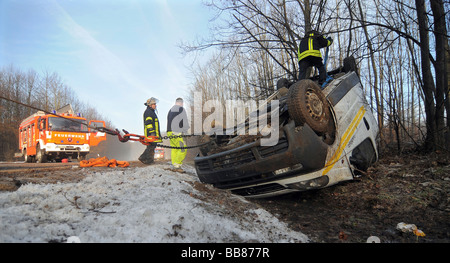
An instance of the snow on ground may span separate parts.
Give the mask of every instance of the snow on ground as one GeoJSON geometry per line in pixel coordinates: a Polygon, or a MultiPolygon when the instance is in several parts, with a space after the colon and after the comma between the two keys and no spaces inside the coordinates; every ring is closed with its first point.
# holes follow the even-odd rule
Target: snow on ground
{"type": "Polygon", "coordinates": [[[77,183],[63,183],[42,185],[38,184],[23,184],[17,191],[0,193],[0,242],[67,242],[69,238],[83,242],[150,242],[154,243],[191,242],[203,243],[240,242],[308,242],[308,238],[302,233],[293,231],[268,212],[256,206],[252,206],[244,199],[228,193],[227,198],[236,198],[235,202],[249,209],[232,212],[227,206],[213,198],[207,198],[206,193],[196,190],[194,185],[199,182],[192,167],[186,167],[191,173],[177,173],[163,169],[169,166],[163,163],[151,166],[108,170],[83,169],[87,178],[77,183]]]}

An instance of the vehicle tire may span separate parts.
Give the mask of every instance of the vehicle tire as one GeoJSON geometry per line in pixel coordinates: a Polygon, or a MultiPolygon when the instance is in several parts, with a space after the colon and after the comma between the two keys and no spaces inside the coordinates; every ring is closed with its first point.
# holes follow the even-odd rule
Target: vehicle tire
{"type": "Polygon", "coordinates": [[[278,80],[276,86],[278,91],[279,90],[283,88],[289,88],[289,84],[290,84],[288,80],[286,78],[282,78],[278,80]]]}
{"type": "Polygon", "coordinates": [[[317,84],[311,80],[305,79],[295,83],[290,87],[288,97],[288,109],[290,117],[295,121],[296,127],[307,123],[316,133],[325,133],[329,128],[329,122],[332,119],[328,102],[326,98],[317,84]]]}
{"type": "Polygon", "coordinates": [[[353,56],[349,56],[351,57],[346,57],[343,62],[344,66],[344,72],[348,73],[348,72],[352,71],[355,72],[357,71],[357,67],[355,59],[353,56]]]}
{"type": "Polygon", "coordinates": [[[45,163],[47,161],[47,157],[45,153],[45,150],[41,149],[40,150],[40,145],[38,144],[36,148],[36,162],[39,163],[45,163]]]}
{"type": "Polygon", "coordinates": [[[78,154],[78,157],[76,157],[78,161],[81,161],[86,160],[86,155],[88,154],[78,154]]]}

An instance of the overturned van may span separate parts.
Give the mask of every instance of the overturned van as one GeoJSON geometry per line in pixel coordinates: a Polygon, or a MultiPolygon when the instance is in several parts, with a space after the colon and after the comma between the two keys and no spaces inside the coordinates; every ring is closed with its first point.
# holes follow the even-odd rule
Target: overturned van
{"type": "Polygon", "coordinates": [[[260,142],[265,138],[259,136],[211,135],[206,138],[212,142],[201,149],[201,153],[194,159],[197,174],[201,182],[211,184],[218,188],[231,190],[233,193],[249,197],[266,197],[300,191],[323,188],[359,176],[378,160],[377,143],[378,125],[364,96],[359,77],[353,68],[345,66],[329,73],[335,79],[322,90],[314,80],[308,79],[292,83],[284,79],[278,82],[278,90],[271,98],[279,101],[279,136],[275,145],[265,146],[260,142]]]}

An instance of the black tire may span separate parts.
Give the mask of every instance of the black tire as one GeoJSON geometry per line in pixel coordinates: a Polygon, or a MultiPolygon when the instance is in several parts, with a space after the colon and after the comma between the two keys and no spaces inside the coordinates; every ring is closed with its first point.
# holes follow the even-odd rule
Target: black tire
{"type": "Polygon", "coordinates": [[[47,161],[47,157],[45,153],[45,150],[41,149],[40,150],[40,145],[38,144],[36,148],[36,162],[39,163],[45,163],[47,161]]]}
{"type": "Polygon", "coordinates": [[[279,90],[284,87],[287,88],[289,88],[289,84],[290,84],[288,80],[286,78],[282,78],[278,80],[276,86],[277,86],[277,90],[279,90]]]}
{"type": "Polygon", "coordinates": [[[330,127],[329,123],[332,119],[328,102],[325,97],[320,88],[316,83],[309,79],[305,79],[295,83],[289,88],[288,101],[288,109],[290,117],[295,121],[296,127],[307,123],[316,133],[326,133],[330,127]]]}
{"type": "Polygon", "coordinates": [[[78,161],[81,161],[86,160],[86,155],[88,154],[78,154],[78,158],[76,155],[75,158],[77,158],[78,161]]]}
{"type": "Polygon", "coordinates": [[[347,73],[351,71],[356,72],[357,68],[356,61],[354,57],[352,56],[345,58],[343,62],[344,66],[344,72],[347,73]]]}

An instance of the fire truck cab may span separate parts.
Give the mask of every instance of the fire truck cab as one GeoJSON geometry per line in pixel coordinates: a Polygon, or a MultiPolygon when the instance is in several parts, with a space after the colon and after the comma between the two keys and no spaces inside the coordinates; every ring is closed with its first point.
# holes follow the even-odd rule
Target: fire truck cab
{"type": "Polygon", "coordinates": [[[19,128],[19,149],[26,162],[36,162],[40,163],[54,160],[58,161],[67,158],[75,158],[79,160],[85,159],[90,150],[90,146],[96,146],[102,141],[106,140],[106,134],[90,128],[89,127],[105,127],[105,121],[91,120],[88,125],[87,120],[79,114],[74,114],[70,106],[67,112],[55,111],[54,114],[46,114],[45,112],[39,111],[22,121],[19,128]]]}

